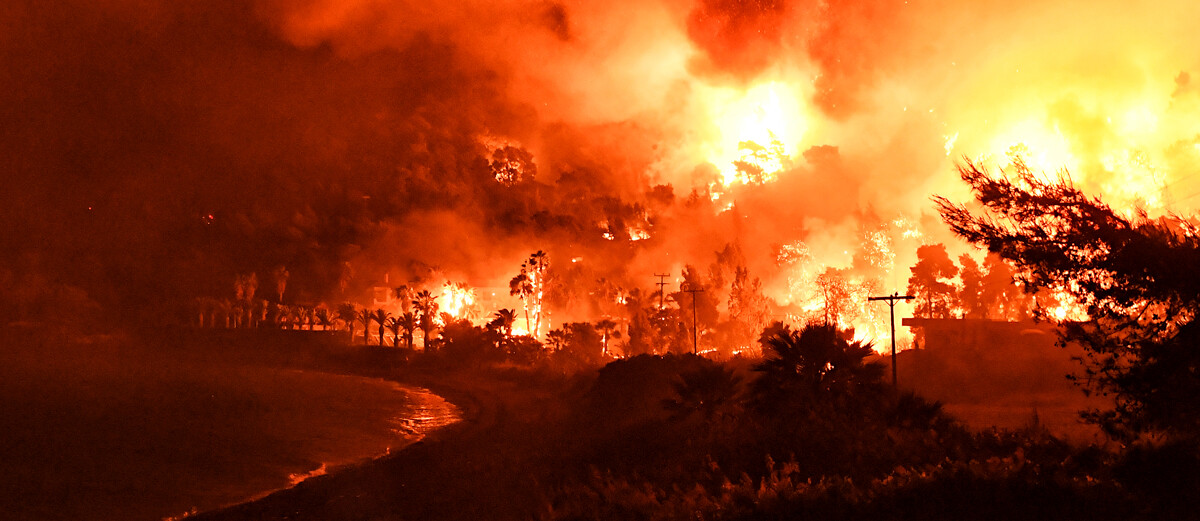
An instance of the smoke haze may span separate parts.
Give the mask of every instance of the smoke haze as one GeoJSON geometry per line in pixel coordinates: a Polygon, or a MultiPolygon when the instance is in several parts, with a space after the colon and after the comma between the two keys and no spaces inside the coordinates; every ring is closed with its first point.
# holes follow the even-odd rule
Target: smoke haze
{"type": "Polygon", "coordinates": [[[293,275],[288,289],[298,300],[343,299],[338,283],[352,266],[351,290],[438,275],[484,286],[503,286],[530,252],[546,249],[557,262],[580,258],[588,275],[632,288],[651,288],[653,273],[678,273],[686,263],[706,269],[728,243],[739,246],[747,265],[778,303],[804,302],[805,282],[825,267],[848,268],[879,278],[885,291],[902,291],[918,244],[950,241],[927,200],[932,193],[967,199],[952,163],[964,155],[1004,166],[1018,151],[1037,169],[1069,168],[1075,180],[1116,205],[1158,212],[1191,210],[1200,199],[1200,133],[1195,129],[1200,93],[1194,83],[1196,5],[1175,2],[1137,10],[1122,2],[736,2],[727,0],[619,2],[216,1],[197,4],[132,0],[97,2],[17,2],[0,8],[0,90],[3,244],[1,280],[15,308],[31,314],[45,285],[76,306],[123,309],[200,295],[226,295],[236,274],[288,265],[293,275]],[[767,148],[764,134],[778,139],[783,152],[763,182],[729,181],[745,140],[767,148]],[[531,154],[514,183],[497,182],[494,150],[508,146],[531,154]],[[869,271],[854,262],[882,246],[889,252],[869,271]],[[803,245],[810,261],[781,260],[781,252],[803,245]]]}

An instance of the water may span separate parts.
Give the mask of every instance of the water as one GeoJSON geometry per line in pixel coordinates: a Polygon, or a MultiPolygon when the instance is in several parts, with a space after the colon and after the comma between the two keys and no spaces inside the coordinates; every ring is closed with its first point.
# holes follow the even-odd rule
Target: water
{"type": "Polygon", "coordinates": [[[50,344],[32,345],[9,339],[0,355],[0,519],[157,520],[195,510],[207,510],[241,501],[293,484],[308,476],[399,449],[417,439],[423,431],[456,420],[456,410],[434,394],[381,380],[173,355],[143,356],[135,349],[106,342],[60,346],[50,344]]]}

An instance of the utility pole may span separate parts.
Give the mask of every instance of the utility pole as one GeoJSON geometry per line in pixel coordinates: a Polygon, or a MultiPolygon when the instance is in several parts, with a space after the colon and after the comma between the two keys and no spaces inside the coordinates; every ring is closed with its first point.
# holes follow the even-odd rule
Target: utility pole
{"type": "Polygon", "coordinates": [[[659,288],[660,299],[660,303],[659,310],[661,311],[663,308],[663,299],[665,283],[665,278],[669,276],[669,274],[654,274],[654,276],[659,278],[659,280],[656,284],[659,288]]]}
{"type": "Polygon", "coordinates": [[[705,291],[702,289],[694,289],[696,288],[684,289],[681,286],[681,291],[686,292],[691,294],[693,303],[693,354],[698,354],[698,339],[697,316],[696,293],[705,291]]]}
{"type": "Polygon", "coordinates": [[[895,326],[894,307],[897,301],[906,301],[915,299],[915,297],[907,295],[901,296],[895,291],[891,296],[881,296],[869,297],[867,301],[886,301],[890,307],[891,325],[891,351],[892,373],[892,381],[894,388],[897,384],[896,349],[895,326]]]}

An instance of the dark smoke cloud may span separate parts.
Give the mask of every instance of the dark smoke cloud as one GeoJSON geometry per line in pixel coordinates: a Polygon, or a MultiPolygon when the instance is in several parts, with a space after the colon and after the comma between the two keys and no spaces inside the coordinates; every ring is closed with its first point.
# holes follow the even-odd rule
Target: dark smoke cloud
{"type": "Polygon", "coordinates": [[[114,307],[195,294],[226,294],[236,271],[265,271],[278,264],[291,265],[296,295],[318,299],[335,280],[346,246],[373,240],[382,222],[423,209],[469,207],[476,203],[475,186],[487,186],[471,175],[488,175],[477,136],[490,131],[514,133],[527,117],[501,97],[502,82],[486,67],[472,64],[450,44],[419,35],[402,48],[346,58],[324,47],[300,49],[281,39],[244,2],[209,2],[201,6],[152,3],[152,9],[82,2],[24,5],[4,11],[5,26],[17,28],[3,39],[5,89],[0,94],[4,137],[0,144],[8,189],[2,192],[5,256],[37,250],[42,270],[63,274],[62,280],[108,296],[114,307]]]}
{"type": "Polygon", "coordinates": [[[904,20],[906,3],[835,0],[821,3],[822,7],[815,18],[812,36],[807,43],[808,54],[821,71],[814,83],[813,103],[828,115],[836,119],[845,119],[861,109],[862,95],[875,87],[881,72],[888,70],[892,54],[905,43],[898,40],[904,20]]]}
{"type": "Polygon", "coordinates": [[[752,78],[780,59],[783,34],[787,27],[788,4],[782,0],[701,0],[687,18],[687,34],[703,54],[703,58],[695,63],[694,67],[702,73],[725,73],[740,79],[752,78]]]}
{"type": "Polygon", "coordinates": [[[566,8],[560,3],[554,2],[546,5],[543,12],[543,19],[546,26],[560,41],[566,42],[572,39],[570,19],[566,8]]]}

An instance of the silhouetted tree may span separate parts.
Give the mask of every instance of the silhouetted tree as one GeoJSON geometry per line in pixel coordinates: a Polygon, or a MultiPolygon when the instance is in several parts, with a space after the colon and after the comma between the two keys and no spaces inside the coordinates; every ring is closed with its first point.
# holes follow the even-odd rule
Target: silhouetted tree
{"type": "Polygon", "coordinates": [[[678,381],[671,383],[676,397],[664,400],[664,407],[671,412],[673,417],[680,418],[698,413],[706,420],[710,420],[719,412],[735,403],[739,393],[741,377],[735,375],[732,370],[720,364],[712,363],[681,374],[678,381]]]}
{"type": "Polygon", "coordinates": [[[999,255],[989,252],[984,262],[985,273],[982,290],[983,299],[991,309],[991,317],[1004,320],[1024,320],[1029,318],[1030,298],[1023,288],[1015,283],[1016,271],[999,255]]]}
{"type": "Polygon", "coordinates": [[[777,397],[795,398],[816,397],[831,393],[848,394],[860,388],[877,385],[883,377],[883,365],[864,362],[873,352],[869,343],[848,341],[843,333],[831,325],[809,325],[798,331],[777,322],[764,330],[760,340],[763,347],[763,360],[753,368],[761,374],[754,382],[755,395],[762,401],[768,402],[777,397]]]}
{"type": "Polygon", "coordinates": [[[411,302],[414,297],[412,289],[408,285],[403,285],[398,287],[393,288],[394,296],[401,304],[401,312],[408,312],[411,308],[411,302]]]}
{"type": "Polygon", "coordinates": [[[278,302],[282,303],[284,294],[290,274],[285,266],[281,265],[272,270],[272,277],[274,280],[277,294],[279,299],[278,302]]]}
{"type": "Polygon", "coordinates": [[[398,319],[399,322],[404,331],[404,337],[407,349],[411,350],[413,347],[413,335],[418,326],[418,320],[415,314],[410,311],[405,311],[398,319]]]}
{"type": "Polygon", "coordinates": [[[231,327],[231,317],[235,312],[234,303],[226,299],[222,299],[217,302],[215,314],[223,317],[224,327],[227,329],[231,327]]]}
{"type": "Polygon", "coordinates": [[[218,300],[210,297],[199,297],[195,300],[196,306],[196,310],[198,321],[198,327],[202,328],[207,327],[212,328],[216,327],[216,318],[220,303],[218,300]]]}
{"type": "Polygon", "coordinates": [[[508,358],[515,363],[530,365],[543,361],[547,355],[547,350],[543,344],[530,336],[526,335],[515,335],[509,342],[507,353],[508,358]]]}
{"type": "Polygon", "coordinates": [[[595,328],[601,335],[603,348],[601,353],[604,355],[609,355],[609,342],[610,338],[617,337],[619,338],[620,333],[617,329],[617,324],[611,318],[605,318],[595,322],[595,328]]]}
{"type": "Polygon", "coordinates": [[[320,325],[323,331],[328,331],[333,322],[333,318],[330,314],[328,308],[320,307],[315,310],[315,324],[320,325]]]}
{"type": "Polygon", "coordinates": [[[984,289],[984,280],[986,275],[978,263],[969,254],[962,254],[958,260],[961,267],[959,272],[962,284],[959,294],[959,298],[963,311],[963,318],[989,318],[993,306],[988,301],[984,289]]]}
{"type": "Polygon", "coordinates": [[[254,327],[253,317],[251,316],[252,306],[250,305],[253,301],[258,285],[258,279],[256,273],[251,273],[247,275],[238,275],[235,280],[235,288],[236,302],[243,303],[236,318],[236,323],[241,323],[242,319],[245,318],[245,327],[254,327]]]}
{"type": "Polygon", "coordinates": [[[705,340],[708,332],[718,325],[720,315],[717,305],[718,300],[711,286],[698,271],[690,265],[686,265],[682,272],[682,280],[680,284],[680,290],[670,294],[670,298],[678,312],[669,315],[676,323],[668,325],[676,327],[682,326],[686,328],[686,349],[679,352],[692,352],[692,340],[693,321],[700,340],[705,340]],[[702,290],[692,293],[683,290],[697,289],[702,290]],[[695,308],[695,317],[693,317],[693,304],[695,308]]]}
{"type": "Polygon", "coordinates": [[[1018,158],[1006,175],[995,175],[967,159],[957,169],[983,207],[978,213],[940,197],[935,199],[943,218],[957,234],[1016,264],[1018,281],[1029,290],[1069,288],[1086,308],[1087,320],[1063,324],[1062,343],[1077,342],[1086,349],[1084,372],[1078,378],[1086,389],[1115,395],[1115,409],[1089,412],[1086,417],[1100,424],[1110,434],[1128,440],[1152,433],[1193,438],[1200,436],[1200,324],[1195,319],[1200,305],[1200,231],[1192,220],[1175,217],[1151,219],[1142,212],[1126,217],[1075,187],[1064,171],[1055,179],[1035,174],[1018,158]]]}
{"type": "Polygon", "coordinates": [[[823,302],[824,324],[834,326],[838,324],[844,311],[848,306],[851,295],[845,276],[845,270],[828,267],[824,272],[817,276],[814,282],[819,292],[823,302]]]}
{"type": "Polygon", "coordinates": [[[546,344],[553,352],[561,351],[566,349],[569,341],[569,336],[567,330],[559,328],[549,331],[546,338],[546,344]]]}
{"type": "Polygon", "coordinates": [[[491,338],[495,333],[483,328],[475,326],[468,320],[449,317],[442,330],[439,353],[447,359],[461,364],[474,365],[490,361],[497,361],[503,358],[504,352],[496,347],[491,338]]]}
{"type": "Polygon", "coordinates": [[[515,312],[511,309],[500,309],[494,313],[493,320],[488,324],[506,336],[512,336],[512,330],[515,320],[515,312]]]}
{"type": "MultiPolygon", "coordinates": [[[[400,330],[404,328],[404,322],[401,321],[399,317],[389,317],[384,325],[392,332],[392,347],[400,348],[400,330]]],[[[379,340],[379,345],[383,346],[383,340],[379,340]]],[[[380,338],[384,337],[380,334],[380,338]]]]}
{"type": "Polygon", "coordinates": [[[512,337],[512,331],[515,320],[515,312],[511,309],[500,309],[494,313],[492,320],[488,322],[487,328],[495,332],[495,338],[499,347],[506,352],[512,337]]]}
{"type": "Polygon", "coordinates": [[[522,148],[507,146],[493,150],[490,166],[492,174],[496,181],[506,186],[512,186],[526,179],[533,179],[536,175],[536,168],[532,154],[522,148]]]}
{"type": "Polygon", "coordinates": [[[315,326],[317,321],[317,308],[312,306],[303,306],[304,313],[304,317],[307,328],[309,331],[315,330],[315,326]]]}
{"type": "Polygon", "coordinates": [[[430,291],[425,290],[416,293],[412,303],[418,315],[420,328],[423,333],[423,349],[428,350],[430,346],[430,336],[432,329],[436,326],[435,322],[438,312],[439,307],[436,297],[432,295],[430,291]]]}
{"type": "Polygon", "coordinates": [[[751,278],[748,269],[744,266],[737,266],[734,271],[734,276],[730,289],[728,305],[730,320],[732,324],[733,340],[737,346],[746,346],[754,342],[754,337],[767,323],[769,311],[767,298],[763,295],[761,280],[757,277],[751,278]]]}
{"type": "Polygon", "coordinates": [[[510,280],[510,294],[521,298],[525,310],[527,327],[531,328],[529,333],[536,338],[540,333],[540,327],[543,311],[546,272],[550,265],[548,255],[544,252],[539,250],[533,254],[523,263],[519,274],[510,280]]]}
{"type": "Polygon", "coordinates": [[[532,293],[532,286],[523,265],[522,272],[509,281],[510,295],[515,296],[521,299],[524,310],[527,330],[531,324],[528,299],[532,293]]]}
{"type": "Polygon", "coordinates": [[[949,256],[943,244],[920,246],[917,250],[918,263],[910,268],[912,275],[908,282],[907,292],[917,297],[917,303],[914,314],[928,318],[951,318],[957,290],[951,280],[958,272],[958,267],[949,256]]]}
{"type": "Polygon", "coordinates": [[[598,364],[602,359],[603,346],[601,337],[593,324],[582,322],[564,323],[561,328],[553,330],[547,335],[548,342],[551,346],[553,359],[561,369],[570,372],[585,367],[598,364]]]}
{"type": "Polygon", "coordinates": [[[374,316],[373,312],[365,308],[359,310],[356,319],[363,324],[364,340],[364,345],[369,344],[369,338],[370,326],[374,316]]]}
{"type": "Polygon", "coordinates": [[[348,330],[350,341],[353,342],[355,321],[357,320],[358,314],[357,308],[352,303],[343,303],[338,306],[336,314],[338,319],[342,321],[348,330]]]}
{"type": "Polygon", "coordinates": [[[384,346],[384,342],[386,323],[390,317],[389,313],[382,309],[378,309],[372,314],[372,319],[378,324],[379,344],[380,348],[384,346]]]}

